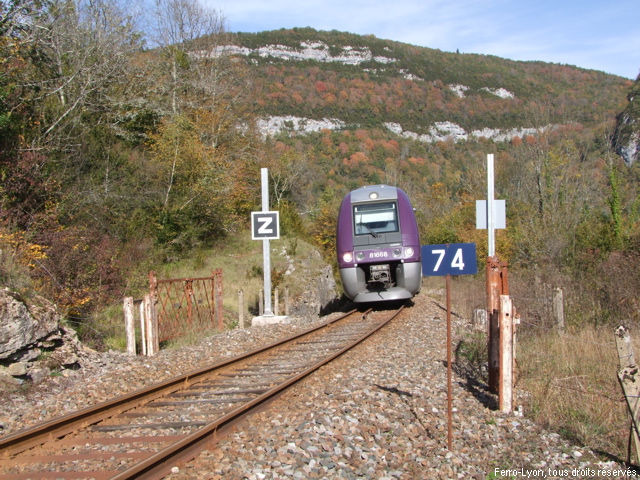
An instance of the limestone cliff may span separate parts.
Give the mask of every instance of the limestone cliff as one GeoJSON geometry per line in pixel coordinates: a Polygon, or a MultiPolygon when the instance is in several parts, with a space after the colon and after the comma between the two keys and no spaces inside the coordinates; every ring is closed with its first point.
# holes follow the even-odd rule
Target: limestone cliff
{"type": "Polygon", "coordinates": [[[616,127],[612,141],[616,153],[622,157],[627,165],[631,165],[640,158],[640,74],[634,84],[628,96],[629,103],[623,112],[618,115],[616,127]]]}

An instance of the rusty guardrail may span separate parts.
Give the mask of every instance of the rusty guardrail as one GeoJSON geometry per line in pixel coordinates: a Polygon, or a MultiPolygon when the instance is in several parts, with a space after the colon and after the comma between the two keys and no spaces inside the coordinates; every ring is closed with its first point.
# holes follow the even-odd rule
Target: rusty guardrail
{"type": "Polygon", "coordinates": [[[123,306],[127,344],[127,353],[136,355],[136,321],[139,321],[140,341],[140,354],[145,355],[154,355],[158,352],[160,343],[180,336],[190,332],[201,332],[212,328],[223,329],[223,292],[222,269],[215,269],[210,277],[167,279],[158,279],[154,271],[149,272],[150,293],[145,295],[142,299],[135,300],[131,297],[124,297],[123,306]]]}
{"type": "Polygon", "coordinates": [[[149,272],[150,293],[156,303],[158,330],[158,341],[162,342],[173,338],[188,331],[198,331],[208,328],[223,329],[223,310],[222,301],[223,281],[221,269],[215,269],[211,276],[195,278],[159,279],[154,271],[149,272]]]}

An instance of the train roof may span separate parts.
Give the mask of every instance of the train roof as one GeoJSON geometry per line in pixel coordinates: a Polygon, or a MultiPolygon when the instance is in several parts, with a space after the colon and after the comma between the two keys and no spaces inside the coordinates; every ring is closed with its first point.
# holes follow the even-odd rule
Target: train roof
{"type": "Polygon", "coordinates": [[[398,189],[399,188],[387,185],[372,185],[359,188],[350,192],[349,196],[352,203],[365,202],[375,200],[394,200],[398,198],[398,189]]]}

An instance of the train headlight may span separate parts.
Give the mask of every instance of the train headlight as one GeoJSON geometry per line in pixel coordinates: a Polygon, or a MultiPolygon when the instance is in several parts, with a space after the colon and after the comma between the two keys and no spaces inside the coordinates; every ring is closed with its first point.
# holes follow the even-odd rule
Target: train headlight
{"type": "Polygon", "coordinates": [[[359,262],[360,261],[364,260],[365,256],[364,252],[357,252],[356,254],[356,258],[359,262]]]}
{"type": "Polygon", "coordinates": [[[401,256],[402,250],[401,248],[394,248],[393,251],[393,256],[395,257],[399,257],[401,256]]]}
{"type": "Polygon", "coordinates": [[[406,247],[405,250],[405,258],[412,257],[414,254],[414,249],[411,247],[406,247]]]}
{"type": "Polygon", "coordinates": [[[343,261],[347,263],[351,263],[353,260],[353,255],[351,252],[347,252],[343,254],[343,261]]]}

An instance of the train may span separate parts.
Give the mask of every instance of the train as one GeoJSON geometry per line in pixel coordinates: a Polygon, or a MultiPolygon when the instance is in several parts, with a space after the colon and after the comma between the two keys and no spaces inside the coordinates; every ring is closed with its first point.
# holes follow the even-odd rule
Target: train
{"type": "Polygon", "coordinates": [[[422,276],[421,251],[418,228],[413,208],[407,194],[399,188],[387,185],[372,185],[359,188],[348,193],[343,199],[339,210],[336,233],[337,262],[345,296],[356,304],[401,301],[410,299],[420,291],[422,276]]]}

